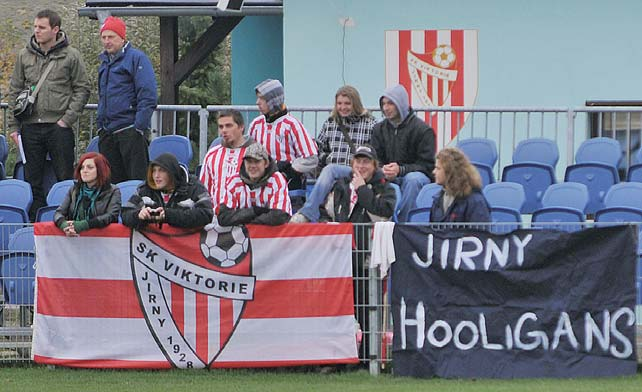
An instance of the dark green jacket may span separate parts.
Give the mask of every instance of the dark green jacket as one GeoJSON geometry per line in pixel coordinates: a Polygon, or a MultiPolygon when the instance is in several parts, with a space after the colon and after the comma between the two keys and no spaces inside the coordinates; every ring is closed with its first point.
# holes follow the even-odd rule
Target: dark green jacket
{"type": "MultiPolygon", "coordinates": [[[[32,116],[25,120],[24,124],[37,123],[56,123],[61,118],[69,127],[73,127],[89,98],[90,88],[82,58],[78,50],[70,46],[66,34],[61,31],[55,44],[46,54],[42,51],[33,36],[27,47],[22,49],[17,56],[14,70],[10,83],[10,91],[7,97],[9,105],[9,113],[13,113],[13,108],[15,100],[21,91],[31,86],[35,87],[49,62],[56,61],[55,65],[45,80],[37,96],[32,116]]],[[[18,124],[13,115],[7,115],[9,129],[18,129],[18,124]]]]}

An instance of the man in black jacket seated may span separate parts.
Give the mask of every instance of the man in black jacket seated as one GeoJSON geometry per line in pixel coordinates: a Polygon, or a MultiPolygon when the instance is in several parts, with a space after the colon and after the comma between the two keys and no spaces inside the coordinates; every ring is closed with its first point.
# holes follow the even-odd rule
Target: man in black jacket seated
{"type": "Polygon", "coordinates": [[[212,203],[207,189],[194,178],[190,178],[187,173],[180,165],[175,156],[169,153],[164,153],[159,156],[148,165],[146,181],[138,187],[136,191],[122,209],[122,222],[127,226],[138,229],[145,227],[148,223],[166,223],[174,227],[187,228],[203,227],[212,221],[213,215],[212,203]]]}
{"type": "Polygon", "coordinates": [[[375,125],[373,129],[372,144],[382,165],[383,174],[387,180],[397,183],[401,188],[400,210],[398,216],[398,222],[406,222],[410,210],[415,208],[417,195],[423,186],[431,181],[435,162],[435,142],[434,131],[422,120],[418,118],[409,104],[408,94],[402,85],[395,85],[385,91],[379,102],[385,119],[375,125]]]}

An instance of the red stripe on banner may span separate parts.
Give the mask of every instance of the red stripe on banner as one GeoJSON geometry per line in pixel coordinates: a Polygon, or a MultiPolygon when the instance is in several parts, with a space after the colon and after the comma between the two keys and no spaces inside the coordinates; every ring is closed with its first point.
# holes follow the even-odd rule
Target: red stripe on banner
{"type": "Polygon", "coordinates": [[[398,45],[399,55],[399,84],[403,85],[406,89],[409,94],[410,98],[410,104],[413,105],[411,94],[412,89],[412,85],[408,69],[407,55],[410,50],[411,46],[411,30],[399,30],[399,41],[398,45]]]}
{"type": "Polygon", "coordinates": [[[38,277],[37,310],[39,314],[63,317],[93,317],[142,318],[143,316],[134,284],[132,280],[103,280],[52,278],[38,277]]]}
{"type": "MultiPolygon", "coordinates": [[[[437,30],[426,30],[424,33],[424,53],[431,58],[432,52],[437,46],[437,30]]],[[[438,128],[438,115],[430,115],[430,113],[427,113],[426,117],[426,121],[436,132],[438,128]]],[[[432,86],[434,79],[428,75],[427,77],[430,81],[430,88],[428,91],[428,95],[433,103],[433,105],[437,106],[436,98],[431,98],[432,86]]]]}
{"type": "Polygon", "coordinates": [[[86,360],[64,359],[54,358],[38,355],[34,355],[34,362],[40,364],[55,365],[68,367],[89,368],[97,368],[101,369],[110,368],[133,369],[169,369],[173,366],[167,361],[138,361],[116,360],[86,360]]]}
{"type": "Polygon", "coordinates": [[[210,368],[259,368],[276,367],[293,366],[316,365],[322,365],[345,364],[358,363],[359,359],[356,357],[346,357],[346,358],[319,360],[300,360],[278,361],[249,361],[245,362],[235,361],[236,362],[229,361],[213,362],[210,368]]]}
{"type": "Polygon", "coordinates": [[[320,236],[329,235],[353,235],[353,228],[351,223],[334,224],[318,223],[310,223],[308,224],[286,225],[273,226],[259,225],[247,225],[251,239],[272,238],[295,237],[320,236]]]}
{"type": "MultiPolygon", "coordinates": [[[[102,229],[91,229],[80,233],[80,237],[99,237],[126,238],[130,237],[131,229],[121,224],[113,223],[102,229]]],[[[61,230],[52,222],[41,222],[34,224],[34,234],[37,236],[65,236],[62,230],[61,230]]]]}
{"type": "Polygon", "coordinates": [[[219,337],[220,347],[224,346],[231,335],[234,327],[233,306],[233,300],[221,299],[220,304],[220,317],[219,321],[220,325],[220,333],[219,337]]]}
{"type": "MultiPolygon", "coordinates": [[[[285,318],[308,317],[329,317],[353,314],[353,300],[352,277],[339,278],[287,280],[271,281],[257,281],[254,301],[248,302],[242,318],[285,318]]],[[[38,293],[37,314],[61,317],[132,318],[143,318],[133,281],[117,280],[72,279],[48,278],[38,277],[38,293]]],[[[233,327],[232,300],[221,300],[221,315],[229,318],[225,325],[229,332],[233,327]]],[[[224,326],[222,321],[221,332],[224,326]]]]}
{"type": "Polygon", "coordinates": [[[353,285],[351,276],[344,278],[337,278],[279,281],[257,281],[255,299],[260,295],[260,299],[247,303],[243,318],[276,318],[321,317],[347,315],[354,314],[353,285]]]}
{"type": "Polygon", "coordinates": [[[171,286],[171,306],[172,316],[179,330],[183,334],[185,334],[184,326],[185,306],[184,292],[184,288],[176,284],[172,283],[171,286]]]}
{"type": "MultiPolygon", "coordinates": [[[[464,53],[464,30],[451,30],[451,45],[456,55],[456,59],[457,79],[451,89],[451,106],[464,106],[464,87],[465,83],[464,76],[464,66],[465,62],[464,53]]],[[[453,113],[451,128],[451,138],[454,138],[457,134],[459,130],[463,125],[464,112],[453,113]]]]}
{"type": "Polygon", "coordinates": [[[208,362],[209,353],[208,329],[208,296],[203,294],[197,293],[196,298],[196,353],[203,362],[208,362]]]}

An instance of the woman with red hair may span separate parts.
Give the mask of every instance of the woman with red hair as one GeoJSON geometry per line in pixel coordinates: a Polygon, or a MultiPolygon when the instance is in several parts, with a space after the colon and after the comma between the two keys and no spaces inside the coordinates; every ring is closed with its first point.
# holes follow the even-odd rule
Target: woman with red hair
{"type": "Polygon", "coordinates": [[[94,228],[101,228],[118,221],[121,208],[121,193],[117,186],[111,184],[111,171],[108,161],[101,153],[89,152],[82,155],[74,172],[75,184],[69,191],[62,203],[55,212],[54,221],[59,228],[68,236],[78,236],[80,232],[94,228]]]}

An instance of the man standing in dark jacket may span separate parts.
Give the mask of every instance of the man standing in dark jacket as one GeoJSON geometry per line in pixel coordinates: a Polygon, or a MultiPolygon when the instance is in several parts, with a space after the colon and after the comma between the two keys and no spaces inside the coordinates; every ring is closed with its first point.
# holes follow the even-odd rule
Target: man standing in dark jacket
{"type": "Polygon", "coordinates": [[[408,94],[402,85],[396,85],[384,91],[379,103],[386,119],[375,125],[373,132],[372,143],[382,164],[382,168],[384,175],[387,179],[400,185],[402,194],[400,211],[398,215],[399,222],[406,222],[410,210],[415,207],[417,195],[423,186],[430,182],[435,161],[435,142],[434,131],[424,122],[417,117],[409,105],[408,94]]]}
{"type": "Polygon", "coordinates": [[[61,29],[61,17],[51,9],[38,12],[34,21],[34,33],[27,46],[19,52],[10,82],[9,111],[12,112],[17,98],[21,91],[28,89],[34,90],[46,68],[53,62],[52,68],[40,87],[30,116],[19,121],[12,116],[8,116],[8,129],[20,131],[25,161],[25,178],[32,188],[33,200],[29,213],[30,219],[34,221],[37,210],[46,204],[43,186],[43,174],[48,153],[58,181],[72,178],[73,172],[75,136],[72,129],[89,98],[90,88],[82,58],[78,50],[70,46],[67,36],[61,29]]]}
{"type": "Polygon", "coordinates": [[[151,117],[157,103],[157,84],[152,65],[148,57],[141,51],[133,47],[126,39],[126,26],[121,19],[109,16],[101,27],[101,40],[105,50],[100,56],[101,62],[98,78],[99,98],[97,116],[97,122],[99,138],[99,150],[109,160],[112,170],[112,181],[116,183],[132,179],[145,179],[148,162],[148,145],[146,135],[151,127],[151,117]]]}

